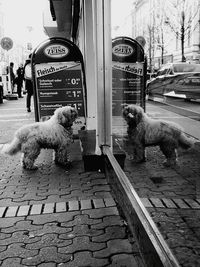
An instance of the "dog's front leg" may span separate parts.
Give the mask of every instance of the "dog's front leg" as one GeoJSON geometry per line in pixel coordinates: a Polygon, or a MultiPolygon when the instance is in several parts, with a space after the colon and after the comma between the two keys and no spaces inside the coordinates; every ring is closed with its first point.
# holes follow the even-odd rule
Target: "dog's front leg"
{"type": "Polygon", "coordinates": [[[146,160],[145,153],[145,147],[143,146],[138,146],[134,148],[134,161],[138,163],[143,162],[147,161],[146,160]]]}
{"type": "Polygon", "coordinates": [[[145,145],[144,141],[139,139],[139,138],[136,137],[134,141],[134,152],[133,150],[134,157],[134,161],[138,163],[146,161],[145,152],[145,145]]]}
{"type": "Polygon", "coordinates": [[[69,147],[62,147],[58,149],[55,149],[55,160],[54,158],[55,164],[69,167],[71,164],[70,158],[69,147]]]}

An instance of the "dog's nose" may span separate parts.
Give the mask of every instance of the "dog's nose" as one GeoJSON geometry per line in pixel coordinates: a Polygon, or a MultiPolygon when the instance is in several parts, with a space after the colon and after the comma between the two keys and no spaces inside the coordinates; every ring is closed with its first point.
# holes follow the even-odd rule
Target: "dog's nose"
{"type": "Polygon", "coordinates": [[[127,117],[130,118],[134,118],[133,114],[132,113],[128,113],[127,117]]]}

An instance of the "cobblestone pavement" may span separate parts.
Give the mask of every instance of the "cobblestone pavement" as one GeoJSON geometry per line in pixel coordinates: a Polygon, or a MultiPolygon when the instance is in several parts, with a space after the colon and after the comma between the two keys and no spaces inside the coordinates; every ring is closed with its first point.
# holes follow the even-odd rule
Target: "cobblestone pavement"
{"type": "Polygon", "coordinates": [[[127,157],[125,167],[125,172],[136,190],[160,231],[182,267],[196,267],[200,266],[200,182],[200,143],[198,140],[194,148],[187,151],[181,150],[178,151],[179,157],[179,165],[173,168],[167,168],[163,166],[164,157],[158,148],[149,147],[146,149],[147,157],[147,162],[140,164],[133,164],[129,155],[127,157]]]}
{"type": "MultiPolygon", "coordinates": [[[[0,155],[0,266],[5,267],[32,266],[46,267],[65,266],[69,267],[88,266],[143,266],[136,242],[129,232],[123,219],[119,214],[115,203],[111,195],[110,188],[103,173],[97,172],[85,172],[80,155],[80,147],[77,140],[71,147],[73,161],[73,167],[68,171],[55,165],[52,159],[52,150],[43,150],[36,163],[40,168],[36,171],[27,171],[22,169],[20,163],[20,154],[13,157],[0,155]]],[[[14,131],[20,126],[34,121],[33,114],[26,114],[24,99],[6,101],[0,107],[0,121],[1,125],[0,138],[0,144],[10,141],[14,131]]]]}

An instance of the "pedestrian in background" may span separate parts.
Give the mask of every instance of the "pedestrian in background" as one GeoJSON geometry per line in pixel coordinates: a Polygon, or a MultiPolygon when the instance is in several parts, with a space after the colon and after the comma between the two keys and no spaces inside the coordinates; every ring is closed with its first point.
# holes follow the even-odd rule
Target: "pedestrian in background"
{"type": "Polygon", "coordinates": [[[25,84],[25,88],[27,95],[26,100],[26,104],[27,112],[31,112],[31,97],[33,94],[33,86],[31,70],[31,54],[30,54],[28,59],[26,61],[24,67],[24,72],[25,84]]]}
{"type": "Polygon", "coordinates": [[[15,80],[14,67],[14,63],[12,62],[10,62],[9,71],[10,78],[11,88],[12,93],[14,93],[14,88],[15,80]]]}
{"type": "Polygon", "coordinates": [[[24,71],[23,64],[21,64],[17,70],[17,76],[15,80],[15,82],[17,85],[17,90],[18,96],[19,98],[23,98],[22,94],[22,90],[24,78],[24,71]]]}

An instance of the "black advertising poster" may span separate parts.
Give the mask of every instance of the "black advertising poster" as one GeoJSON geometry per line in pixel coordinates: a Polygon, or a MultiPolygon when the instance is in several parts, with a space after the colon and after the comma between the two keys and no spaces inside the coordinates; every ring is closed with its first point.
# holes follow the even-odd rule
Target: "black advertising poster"
{"type": "Polygon", "coordinates": [[[113,110],[113,115],[121,115],[122,105],[125,104],[135,104],[140,103],[141,99],[141,88],[143,88],[143,64],[141,63],[129,63],[113,62],[112,67],[113,71],[112,72],[113,77],[112,78],[112,82],[113,90],[112,88],[113,110]]]}
{"type": "Polygon", "coordinates": [[[142,47],[134,40],[130,38],[126,37],[119,37],[113,40],[112,49],[112,106],[113,116],[121,116],[122,110],[124,104],[136,104],[140,105],[144,108],[144,100],[145,82],[144,75],[145,77],[144,58],[144,52],[142,47]]]}
{"type": "Polygon", "coordinates": [[[60,38],[51,38],[38,47],[35,51],[32,57],[32,65],[34,77],[34,87],[35,89],[34,94],[36,105],[36,121],[42,120],[41,121],[47,120],[51,116],[52,116],[55,110],[60,107],[69,105],[75,107],[78,111],[78,118],[75,122],[75,128],[78,130],[85,125],[85,119],[86,115],[85,106],[85,94],[83,66],[82,56],[77,46],[68,40],[60,38]]]}
{"type": "Polygon", "coordinates": [[[47,116],[51,116],[56,108],[68,105],[73,106],[78,109],[79,116],[84,117],[83,88],[81,69],[81,64],[76,62],[57,62],[55,63],[48,63],[38,64],[35,66],[36,70],[37,91],[39,104],[39,114],[40,118],[47,116]]]}

